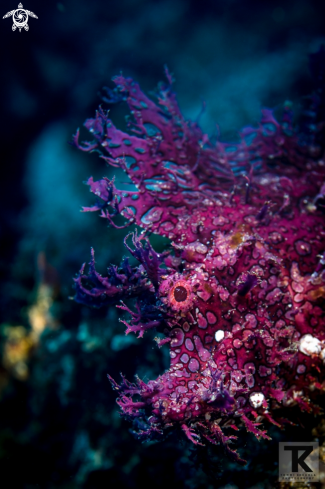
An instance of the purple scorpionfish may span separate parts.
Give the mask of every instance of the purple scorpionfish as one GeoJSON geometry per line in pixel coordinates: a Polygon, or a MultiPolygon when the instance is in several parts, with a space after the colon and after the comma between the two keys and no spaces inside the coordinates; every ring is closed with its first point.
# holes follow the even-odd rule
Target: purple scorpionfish
{"type": "Polygon", "coordinates": [[[130,134],[117,129],[102,108],[84,124],[94,138],[93,142],[79,143],[77,133],[73,143],[84,152],[99,151],[106,162],[125,171],[138,191],[120,191],[108,177],[95,182],[91,176],[87,183],[98,199],[97,204],[83,211],[98,211],[115,228],[114,216],[121,215],[125,220],[124,227],[135,224],[146,230],[140,234],[132,233],[132,244],[125,239],[125,246],[140,264],[132,268],[126,257],[119,267],[111,265],[105,278],[96,271],[93,253],[87,274],[84,264],[76,280],[76,301],[96,307],[119,303],[118,307],[130,314],[125,333],[136,332],[140,338],[152,327],[165,336],[157,339],[158,347],[168,343],[170,351],[170,368],[155,380],[130,382],[123,377],[120,385],[110,378],[113,387],[118,393],[118,403],[124,415],[137,421],[139,438],[153,439],[172,427],[180,427],[194,444],[219,443],[234,460],[242,461],[229,444],[235,437],[228,432],[244,425],[259,438],[269,438],[259,426],[262,419],[279,426],[285,421],[276,415],[282,408],[298,405],[301,410],[318,413],[317,398],[324,389],[325,335],[324,305],[325,297],[325,235],[324,216],[325,194],[325,101],[324,92],[325,52],[322,47],[318,53],[311,55],[311,66],[316,86],[298,120],[295,124],[289,104],[284,105],[282,118],[278,121],[271,110],[264,109],[258,127],[245,127],[240,133],[240,143],[211,142],[196,123],[184,119],[171,89],[172,78],[166,70],[167,83],[160,86],[156,102],[149,99],[132,79],[121,76],[114,78],[117,88],[111,91],[111,101],[126,100],[131,112],[130,134]],[[170,238],[171,249],[159,255],[151,246],[147,236],[149,232],[170,238]],[[136,302],[133,310],[126,306],[122,299],[134,297],[136,302]]]}

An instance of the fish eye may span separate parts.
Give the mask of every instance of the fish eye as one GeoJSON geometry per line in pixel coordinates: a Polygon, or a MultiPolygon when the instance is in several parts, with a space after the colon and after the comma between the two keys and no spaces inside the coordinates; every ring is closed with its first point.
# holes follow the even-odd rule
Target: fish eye
{"type": "Polygon", "coordinates": [[[187,299],[188,295],[186,288],[182,286],[177,286],[174,290],[174,297],[177,302],[183,302],[187,299]]]}

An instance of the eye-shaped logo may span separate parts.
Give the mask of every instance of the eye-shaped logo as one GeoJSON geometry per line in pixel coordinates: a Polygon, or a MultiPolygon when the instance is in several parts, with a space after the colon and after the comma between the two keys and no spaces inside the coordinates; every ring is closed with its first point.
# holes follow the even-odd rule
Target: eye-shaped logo
{"type": "Polygon", "coordinates": [[[14,31],[18,28],[20,32],[23,27],[27,32],[29,29],[28,22],[28,18],[29,16],[37,19],[39,18],[32,12],[28,10],[23,9],[23,5],[19,2],[18,9],[8,12],[3,17],[3,19],[10,17],[11,15],[13,20],[12,30],[14,31]]]}

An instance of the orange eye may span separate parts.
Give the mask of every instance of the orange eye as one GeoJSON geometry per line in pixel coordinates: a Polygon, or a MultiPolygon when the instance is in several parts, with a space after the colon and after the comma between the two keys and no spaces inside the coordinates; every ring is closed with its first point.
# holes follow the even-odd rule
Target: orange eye
{"type": "Polygon", "coordinates": [[[174,281],[174,284],[169,285],[168,298],[169,306],[175,311],[187,312],[193,305],[194,296],[190,282],[182,278],[178,278],[180,279],[174,281]]]}

